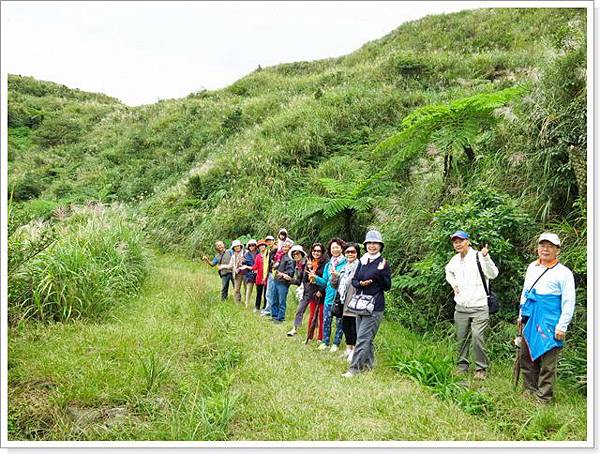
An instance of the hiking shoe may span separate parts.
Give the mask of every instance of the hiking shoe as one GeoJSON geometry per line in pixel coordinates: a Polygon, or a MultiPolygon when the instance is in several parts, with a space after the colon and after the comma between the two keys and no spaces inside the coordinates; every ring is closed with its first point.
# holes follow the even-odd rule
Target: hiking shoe
{"type": "Polygon", "coordinates": [[[342,377],[347,378],[351,378],[355,375],[350,371],[345,372],[347,373],[342,374],[342,377]]]}
{"type": "Polygon", "coordinates": [[[288,332],[287,335],[288,337],[292,337],[296,335],[297,333],[296,329],[294,328],[288,332]]]}
{"type": "Polygon", "coordinates": [[[318,348],[316,349],[321,350],[325,350],[328,346],[326,344],[322,343],[318,346],[318,348]]]}
{"type": "Polygon", "coordinates": [[[459,376],[464,375],[468,373],[468,369],[467,369],[460,367],[456,367],[453,372],[454,375],[459,376]]]}
{"type": "Polygon", "coordinates": [[[347,359],[348,363],[351,363],[353,358],[354,350],[352,350],[348,355],[347,359]]]}
{"type": "Polygon", "coordinates": [[[273,319],[273,323],[278,324],[283,324],[283,320],[273,319]]]}
{"type": "Polygon", "coordinates": [[[331,346],[330,351],[330,352],[334,352],[338,351],[338,346],[335,344],[331,346]]]}
{"type": "Polygon", "coordinates": [[[474,378],[476,380],[485,380],[487,375],[486,371],[482,369],[475,371],[474,378]]]}

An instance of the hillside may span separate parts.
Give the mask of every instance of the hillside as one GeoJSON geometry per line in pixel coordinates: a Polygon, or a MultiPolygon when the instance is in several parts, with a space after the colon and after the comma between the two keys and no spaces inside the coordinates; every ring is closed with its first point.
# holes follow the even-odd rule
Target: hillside
{"type": "Polygon", "coordinates": [[[452,253],[447,235],[459,227],[472,232],[475,247],[487,243],[501,274],[493,283],[503,305],[489,336],[493,358],[506,360],[513,352],[506,340],[512,337],[524,269],[535,256],[534,242],[542,230],[558,232],[564,244],[560,259],[576,274],[577,308],[559,370],[562,382],[585,394],[586,374],[587,173],[586,10],[565,8],[483,9],[429,17],[408,23],[344,57],[259,68],[223,90],[197,92],[183,98],[130,108],[105,95],[80,92],[57,84],[9,74],[9,184],[10,210],[9,311],[12,324],[33,319],[60,321],[101,317],[104,309],[135,295],[148,271],[144,250],[149,247],[195,259],[212,251],[213,241],[263,237],[285,227],[304,246],[340,235],[347,240],[362,240],[368,228],[380,228],[394,276],[386,316],[416,333],[447,334],[454,304],[442,270],[452,253]],[[98,283],[113,265],[133,277],[114,276],[115,284],[98,283]],[[87,253],[99,259],[90,264],[83,259],[87,253]]]}

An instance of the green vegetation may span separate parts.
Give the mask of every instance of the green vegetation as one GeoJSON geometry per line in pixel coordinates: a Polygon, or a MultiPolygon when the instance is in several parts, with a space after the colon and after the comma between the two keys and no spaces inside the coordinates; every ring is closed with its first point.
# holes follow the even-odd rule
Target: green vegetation
{"type": "MultiPolygon", "coordinates": [[[[336,354],[318,351],[315,344],[303,345],[307,320],[296,338],[284,335],[290,326],[272,324],[240,305],[219,302],[219,280],[214,270],[172,255],[153,257],[154,273],[141,289],[141,295],[128,304],[115,307],[109,319],[102,323],[88,323],[78,320],[65,324],[32,323],[14,328],[9,339],[9,438],[13,440],[276,440],[581,440],[585,438],[586,400],[560,382],[557,390],[559,403],[544,407],[515,393],[510,382],[510,361],[496,361],[488,380],[483,384],[474,381],[451,388],[446,372],[452,368],[453,340],[449,337],[418,336],[395,322],[385,320],[377,337],[376,370],[348,381],[340,377],[348,364],[336,354]],[[362,414],[364,425],[347,424],[348,414],[362,414]],[[401,365],[410,361],[410,369],[401,365]]],[[[290,311],[297,306],[290,295],[290,311]]]]}
{"type": "MultiPolygon", "coordinates": [[[[9,74],[8,106],[10,390],[15,399],[9,413],[11,438],[202,439],[395,439],[544,439],[585,438],[587,259],[587,168],[586,9],[571,8],[483,9],[430,17],[408,23],[344,57],[260,68],[221,91],[199,91],[184,98],[131,108],[112,98],[9,74]],[[273,390],[257,371],[276,373],[261,355],[270,340],[280,347],[288,378],[315,358],[312,352],[298,351],[271,337],[251,350],[235,335],[248,325],[264,333],[247,315],[225,305],[201,318],[213,295],[173,293],[172,304],[160,305],[158,285],[178,283],[179,260],[155,276],[147,260],[147,246],[193,259],[211,251],[214,241],[271,235],[283,226],[302,245],[339,236],[359,242],[370,227],[381,229],[393,275],[380,347],[389,361],[381,373],[382,387],[371,396],[373,430],[344,433],[341,415],[337,426],[315,428],[314,421],[336,421],[336,402],[296,421],[304,409],[299,402],[286,401],[293,411],[273,405],[257,408],[252,402],[270,402],[278,392],[305,393],[294,377],[288,390],[273,390]],[[507,382],[518,299],[526,265],[535,258],[535,239],[545,229],[558,233],[564,244],[560,260],[574,271],[577,288],[577,308],[559,366],[560,405],[532,413],[533,403],[522,404],[507,382]],[[469,230],[477,247],[487,243],[501,273],[493,286],[501,301],[501,311],[493,318],[489,338],[493,390],[464,389],[448,372],[452,350],[452,291],[444,281],[443,267],[452,254],[447,235],[458,228],[469,230]],[[62,426],[69,405],[109,410],[123,406],[133,422],[103,432],[62,426]],[[138,333],[117,322],[133,315],[136,307],[149,323],[173,319],[161,334],[141,325],[138,333]],[[92,357],[82,361],[81,335],[89,334],[106,369],[97,370],[92,357]],[[80,388],[65,378],[69,366],[86,378],[95,372],[105,379],[80,388]],[[432,430],[429,419],[449,408],[465,420],[465,427],[449,419],[432,430]],[[403,427],[387,404],[393,398],[404,402],[395,414],[415,413],[413,424],[403,427]],[[52,384],[40,390],[23,379],[28,373],[52,384]],[[27,351],[29,337],[42,353],[38,364],[27,351]],[[108,335],[116,329],[125,342],[115,345],[108,335]],[[139,300],[133,300],[149,274],[152,278],[139,300]],[[48,359],[56,347],[64,364],[48,359]],[[230,381],[243,369],[243,386],[230,381]],[[123,346],[139,345],[135,359],[123,346]],[[386,413],[389,428],[377,419],[386,413]],[[400,380],[411,376],[420,386],[400,380]]],[[[317,363],[340,394],[337,365],[317,363]]],[[[329,402],[319,389],[312,402],[329,402]]],[[[309,383],[309,373],[298,375],[309,383]]]]}
{"type": "Polygon", "coordinates": [[[11,283],[9,291],[9,306],[12,319],[36,318],[42,320],[68,321],[73,318],[98,316],[111,309],[124,297],[136,293],[140,284],[147,272],[147,259],[143,244],[143,237],[139,225],[126,218],[122,208],[117,206],[106,209],[101,205],[92,205],[81,209],[73,208],[71,212],[57,209],[54,214],[58,221],[50,227],[44,222],[33,221],[18,228],[11,236],[9,270],[11,283]]]}

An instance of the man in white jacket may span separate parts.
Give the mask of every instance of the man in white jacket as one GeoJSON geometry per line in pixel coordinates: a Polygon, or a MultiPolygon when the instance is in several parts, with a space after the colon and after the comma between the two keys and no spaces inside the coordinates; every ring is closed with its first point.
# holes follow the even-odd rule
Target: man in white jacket
{"type": "Polygon", "coordinates": [[[467,373],[469,368],[469,353],[471,336],[473,340],[476,371],[473,378],[481,380],[485,379],[489,365],[488,358],[485,351],[484,334],[489,322],[489,312],[486,292],[479,271],[477,263],[478,259],[488,287],[489,287],[489,279],[494,279],[498,274],[498,270],[490,256],[487,244],[478,252],[470,247],[469,234],[460,230],[450,236],[456,254],[445,267],[446,279],[454,291],[455,308],[454,317],[457,332],[458,350],[457,373],[467,373]]]}

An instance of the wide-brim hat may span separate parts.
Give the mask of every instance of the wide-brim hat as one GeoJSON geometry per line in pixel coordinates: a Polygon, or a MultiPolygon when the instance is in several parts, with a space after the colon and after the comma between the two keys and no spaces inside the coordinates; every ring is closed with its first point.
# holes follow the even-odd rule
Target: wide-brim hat
{"type": "Polygon", "coordinates": [[[232,249],[237,246],[242,246],[242,243],[238,240],[234,240],[232,243],[231,247],[232,249]]]}
{"type": "Polygon", "coordinates": [[[257,247],[258,247],[262,246],[260,245],[267,246],[267,244],[265,240],[259,240],[257,243],[257,247]]]}
{"type": "Polygon", "coordinates": [[[382,236],[380,232],[376,230],[371,230],[367,232],[364,242],[363,240],[363,245],[367,246],[366,245],[366,243],[375,242],[375,243],[379,243],[384,246],[384,242],[382,236]]]}
{"type": "Polygon", "coordinates": [[[302,253],[303,257],[306,257],[307,255],[301,245],[294,245],[290,250],[288,253],[288,256],[293,259],[293,255],[295,252],[299,252],[302,253]]]}
{"type": "Polygon", "coordinates": [[[255,239],[251,239],[247,242],[247,246],[253,245],[257,245],[257,241],[255,239]]]}
{"type": "Polygon", "coordinates": [[[276,240],[275,239],[272,235],[269,235],[265,237],[265,241],[271,240],[272,241],[276,240]]]}

